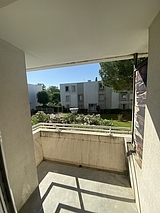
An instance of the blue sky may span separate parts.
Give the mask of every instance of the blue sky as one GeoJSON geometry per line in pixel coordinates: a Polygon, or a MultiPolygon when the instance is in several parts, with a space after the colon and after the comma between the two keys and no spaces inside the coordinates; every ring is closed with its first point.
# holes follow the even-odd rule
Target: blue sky
{"type": "Polygon", "coordinates": [[[67,67],[50,69],[46,70],[34,71],[27,72],[27,81],[29,84],[33,84],[42,83],[46,85],[46,87],[53,86],[58,86],[62,83],[85,82],[89,80],[93,80],[94,81],[97,76],[98,80],[101,80],[99,73],[100,65],[97,63],[94,64],[91,64],[76,66],[67,67]]]}

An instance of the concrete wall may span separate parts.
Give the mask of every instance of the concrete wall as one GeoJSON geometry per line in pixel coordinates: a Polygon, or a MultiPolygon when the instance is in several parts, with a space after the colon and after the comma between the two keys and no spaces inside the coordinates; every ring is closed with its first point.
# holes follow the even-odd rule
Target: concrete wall
{"type": "Polygon", "coordinates": [[[18,210],[25,202],[36,187],[38,183],[34,153],[33,144],[33,140],[31,128],[30,111],[26,78],[25,59],[24,52],[13,46],[1,39],[0,40],[0,103],[0,127],[2,138],[6,162],[10,185],[14,196],[15,203],[18,210]]]}
{"type": "Polygon", "coordinates": [[[39,130],[33,133],[34,148],[35,158],[36,162],[36,166],[38,166],[43,160],[43,152],[41,139],[40,132],[39,130]]]}
{"type": "Polygon", "coordinates": [[[41,131],[41,139],[43,151],[44,158],[48,160],[63,162],[80,165],[81,164],[85,166],[90,167],[109,170],[111,171],[124,172],[126,171],[124,142],[122,137],[113,137],[105,136],[99,133],[97,134],[89,133],[63,132],[45,131],[41,131]]]}
{"type": "Polygon", "coordinates": [[[134,163],[136,178],[135,182],[137,186],[137,190],[136,196],[140,201],[140,209],[142,213],[151,213],[149,212],[160,213],[160,204],[159,200],[160,196],[160,115],[160,85],[159,81],[160,77],[160,30],[159,26],[160,22],[160,12],[151,25],[149,29],[149,58],[148,75],[147,98],[145,117],[144,139],[143,154],[142,164],[142,168],[140,168],[135,160],[134,163]]]}
{"type": "Polygon", "coordinates": [[[38,91],[41,91],[42,90],[42,86],[40,85],[38,85],[28,84],[28,91],[29,97],[30,109],[33,110],[31,109],[36,109],[36,106],[40,105],[37,101],[37,95],[38,91]]]}

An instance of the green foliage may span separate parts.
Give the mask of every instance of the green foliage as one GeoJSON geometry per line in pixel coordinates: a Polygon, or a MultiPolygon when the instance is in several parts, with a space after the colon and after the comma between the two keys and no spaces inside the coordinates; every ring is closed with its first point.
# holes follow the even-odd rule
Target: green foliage
{"type": "Polygon", "coordinates": [[[84,124],[95,125],[101,125],[102,118],[101,120],[100,114],[94,115],[95,114],[91,115],[88,115],[84,116],[84,124]]]}
{"type": "MultiPolygon", "coordinates": [[[[127,114],[127,115],[129,119],[129,121],[124,121],[126,122],[122,121],[118,121],[118,117],[117,119],[118,114],[101,114],[101,118],[104,119],[110,120],[110,124],[111,126],[124,127],[131,127],[131,122],[132,124],[131,117],[129,117],[129,115],[131,112],[131,110],[122,110],[120,114],[122,114],[122,112],[124,117],[124,114],[127,114]]],[[[126,115],[125,116],[126,119],[126,115]]]]}
{"type": "Polygon", "coordinates": [[[33,115],[31,118],[31,124],[34,125],[38,124],[39,123],[37,118],[35,118],[37,117],[33,115]]]}
{"type": "Polygon", "coordinates": [[[69,124],[73,122],[73,114],[69,113],[67,114],[61,113],[57,113],[59,114],[51,114],[50,117],[50,121],[54,123],[69,123],[69,124]]]}
{"type": "Polygon", "coordinates": [[[56,92],[58,92],[59,94],[60,91],[57,86],[49,86],[47,90],[48,93],[53,94],[56,92]]]}
{"type": "Polygon", "coordinates": [[[109,120],[105,119],[100,119],[96,122],[98,122],[98,125],[105,126],[111,126],[112,124],[109,120]]]}
{"type": "Polygon", "coordinates": [[[42,83],[40,83],[36,84],[42,86],[42,90],[46,90],[46,86],[42,83]]]}
{"type": "Polygon", "coordinates": [[[60,102],[60,89],[59,91],[58,87],[54,86],[51,86],[46,90],[49,96],[49,99],[50,103],[54,104],[54,106],[58,105],[60,102]]]}
{"type": "Polygon", "coordinates": [[[60,123],[73,124],[73,123],[77,124],[90,125],[110,125],[110,121],[106,119],[102,119],[99,114],[95,115],[88,115],[80,114],[74,115],[71,113],[62,113],[54,114],[48,115],[50,114],[45,114],[44,112],[40,111],[33,115],[31,120],[32,124],[33,125],[34,125],[40,122],[45,122],[60,123]]]}
{"type": "Polygon", "coordinates": [[[118,127],[127,127],[131,128],[131,126],[132,122],[130,121],[122,122],[115,120],[113,120],[113,124],[111,125],[118,127]]]}
{"type": "Polygon", "coordinates": [[[50,118],[50,115],[48,114],[46,114],[42,111],[37,112],[35,115],[34,114],[31,118],[31,122],[33,126],[34,125],[41,122],[45,122],[45,123],[49,122],[50,118]]]}
{"type": "MultiPolygon", "coordinates": [[[[129,91],[133,90],[133,67],[134,63],[133,59],[129,59],[131,60],[125,60],[108,62],[104,62],[100,63],[101,70],[100,68],[99,72],[100,76],[101,76],[103,85],[104,85],[112,89],[113,91],[118,92],[129,91]]],[[[138,64],[139,64],[146,59],[144,58],[139,58],[138,60],[138,64]]]]}
{"type": "Polygon", "coordinates": [[[106,62],[100,63],[101,68],[99,71],[100,75],[102,79],[102,83],[106,86],[112,89],[116,92],[131,90],[133,89],[133,60],[122,60],[124,61],[120,61],[106,62]]]}
{"type": "Polygon", "coordinates": [[[92,125],[109,125],[110,123],[107,119],[103,120],[100,116],[99,114],[95,115],[94,114],[92,115],[87,115],[81,114],[73,115],[72,113],[69,113],[65,114],[60,114],[54,115],[54,120],[52,119],[52,123],[53,121],[55,122],[55,120],[61,123],[66,123],[70,124],[73,123],[77,124],[92,125]]]}
{"type": "Polygon", "coordinates": [[[44,90],[40,91],[37,93],[37,98],[39,103],[43,104],[44,107],[49,101],[49,98],[48,93],[44,90]]]}
{"type": "Polygon", "coordinates": [[[34,115],[32,116],[31,121],[32,125],[34,125],[40,122],[44,122],[49,123],[47,122],[60,123],[73,124],[73,123],[85,125],[95,125],[110,126],[129,127],[131,127],[131,121],[125,122],[121,122],[117,120],[114,120],[106,115],[105,116],[103,115],[102,117],[108,117],[106,118],[108,119],[104,118],[103,120],[100,115],[90,115],[78,114],[75,116],[71,113],[65,113],[51,114],[51,115],[43,113],[41,110],[34,115]]]}
{"type": "Polygon", "coordinates": [[[60,103],[60,93],[59,92],[55,92],[52,96],[52,102],[56,104],[57,105],[61,104],[60,103]]]}
{"type": "Polygon", "coordinates": [[[118,117],[118,121],[122,121],[123,115],[124,114],[120,114],[116,117],[118,117]]]}

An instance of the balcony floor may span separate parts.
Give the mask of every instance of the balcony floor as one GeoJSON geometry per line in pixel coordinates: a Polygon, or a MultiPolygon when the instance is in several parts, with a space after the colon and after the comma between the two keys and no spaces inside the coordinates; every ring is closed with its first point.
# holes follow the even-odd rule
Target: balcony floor
{"type": "Polygon", "coordinates": [[[37,168],[39,181],[39,186],[34,192],[19,212],[20,213],[70,213],[68,212],[80,213],[137,213],[137,209],[132,192],[129,184],[128,177],[121,175],[106,172],[94,169],[90,169],[82,167],[78,167],[69,165],[52,162],[43,161],[37,168]]]}

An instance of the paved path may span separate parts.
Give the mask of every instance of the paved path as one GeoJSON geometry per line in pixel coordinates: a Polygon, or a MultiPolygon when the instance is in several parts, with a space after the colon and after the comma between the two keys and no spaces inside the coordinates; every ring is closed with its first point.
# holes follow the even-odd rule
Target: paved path
{"type": "Polygon", "coordinates": [[[44,161],[40,164],[38,168],[39,186],[31,196],[19,213],[75,213],[137,213],[137,210],[127,176],[110,173],[103,171],[68,165],[44,161]]]}

